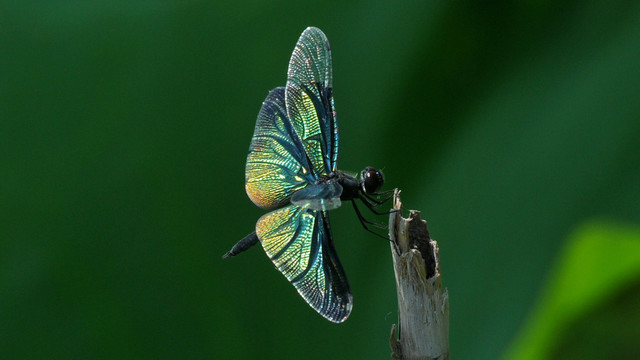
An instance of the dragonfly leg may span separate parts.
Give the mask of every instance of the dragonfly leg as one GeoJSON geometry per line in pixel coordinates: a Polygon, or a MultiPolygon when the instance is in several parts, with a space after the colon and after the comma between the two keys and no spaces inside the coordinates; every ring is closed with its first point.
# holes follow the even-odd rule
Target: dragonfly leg
{"type": "Polygon", "coordinates": [[[372,204],[376,204],[373,206],[376,207],[385,203],[390,200],[393,196],[393,190],[382,192],[378,193],[370,194],[363,193],[363,196],[367,198],[372,204]],[[375,197],[376,196],[384,196],[384,198],[380,200],[375,197]]]}
{"type": "MultiPolygon", "coordinates": [[[[363,196],[362,195],[359,199],[364,203],[367,208],[375,214],[378,215],[387,215],[394,211],[396,210],[391,210],[388,212],[380,212],[376,210],[376,208],[384,203],[371,198],[367,195],[363,196]]],[[[385,201],[389,201],[390,197],[385,200],[385,201]]]]}
{"type": "Polygon", "coordinates": [[[359,220],[360,220],[361,224],[365,230],[377,236],[390,241],[390,239],[384,236],[379,234],[368,227],[367,224],[381,228],[387,228],[383,226],[370,221],[365,218],[364,217],[359,210],[355,202],[356,201],[352,201],[353,206],[355,210],[359,220]]]}
{"type": "Polygon", "coordinates": [[[360,221],[366,224],[371,225],[377,228],[383,229],[387,229],[387,225],[383,225],[367,219],[363,216],[356,204],[355,201],[352,201],[353,206],[360,221]]]}

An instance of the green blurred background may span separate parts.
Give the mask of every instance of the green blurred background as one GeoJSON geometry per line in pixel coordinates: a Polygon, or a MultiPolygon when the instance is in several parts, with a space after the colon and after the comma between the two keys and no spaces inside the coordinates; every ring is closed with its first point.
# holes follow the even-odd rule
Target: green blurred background
{"type": "MultiPolygon", "coordinates": [[[[339,121],[341,170],[358,171],[369,164],[384,169],[388,188],[401,187],[405,207],[421,210],[440,246],[445,285],[450,289],[452,359],[494,359],[502,357],[531,317],[575,229],[594,220],[606,224],[621,224],[632,233],[640,226],[640,1],[25,1],[0,4],[0,359],[388,359],[389,326],[397,321],[395,286],[388,244],[362,230],[350,206],[332,211],[333,238],[354,292],[354,313],[340,325],[327,322],[307,306],[258,247],[225,262],[220,257],[239,239],[253,230],[263,212],[250,203],[244,191],[244,162],[260,104],[270,89],[285,84],[287,66],[296,39],[307,26],[319,26],[332,42],[335,97],[339,121]]],[[[633,271],[598,304],[605,309],[636,309],[636,315],[623,313],[613,320],[611,339],[620,339],[618,332],[638,324],[637,306],[629,306],[629,299],[640,299],[640,276],[633,271]]],[[[601,323],[586,316],[566,326],[571,335],[545,358],[570,358],[571,349],[594,343],[579,331],[601,323]]],[[[577,261],[595,272],[606,274],[608,263],[602,260],[577,261]]],[[[636,340],[621,354],[640,354],[636,340]]],[[[600,239],[607,248],[606,229],[600,239]]]]}

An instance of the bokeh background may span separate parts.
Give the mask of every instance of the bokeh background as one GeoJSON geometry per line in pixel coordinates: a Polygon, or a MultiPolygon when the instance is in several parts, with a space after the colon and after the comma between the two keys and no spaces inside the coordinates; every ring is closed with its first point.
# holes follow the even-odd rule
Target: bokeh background
{"type": "Polygon", "coordinates": [[[263,212],[251,203],[244,192],[244,162],[260,104],[270,89],[285,84],[288,59],[300,33],[309,25],[322,28],[333,48],[335,97],[340,129],[340,169],[356,172],[368,165],[384,169],[388,188],[400,187],[406,208],[420,209],[440,247],[444,281],[450,292],[452,358],[463,359],[531,358],[631,358],[638,354],[640,281],[639,259],[640,188],[640,3],[631,1],[243,1],[7,1],[0,6],[0,359],[388,359],[389,328],[397,319],[395,286],[388,243],[363,231],[350,205],[331,212],[334,240],[351,284],[355,303],[352,315],[343,325],[332,324],[314,313],[275,269],[259,247],[227,261],[220,256],[251,230],[263,212]],[[597,296],[575,315],[547,308],[547,349],[518,352],[518,344],[526,343],[528,330],[553,296],[583,294],[568,285],[578,283],[595,288],[597,296]],[[574,254],[572,250],[582,237],[595,240],[595,250],[574,254]],[[556,282],[568,257],[577,267],[572,276],[556,282]],[[624,276],[608,272],[626,258],[624,276]]]}

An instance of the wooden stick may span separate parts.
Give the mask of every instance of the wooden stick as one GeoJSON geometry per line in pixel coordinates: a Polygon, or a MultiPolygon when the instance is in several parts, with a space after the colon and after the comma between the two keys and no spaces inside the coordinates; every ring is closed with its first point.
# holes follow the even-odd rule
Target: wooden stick
{"type": "Polygon", "coordinates": [[[389,223],[391,246],[397,289],[400,330],[396,339],[396,324],[392,325],[390,341],[393,358],[406,360],[419,359],[433,359],[444,360],[449,359],[449,306],[447,289],[442,287],[438,248],[438,243],[430,238],[426,221],[421,219],[419,211],[411,210],[408,218],[402,218],[402,206],[399,195],[400,191],[396,189],[394,195],[394,210],[391,214],[389,223]]]}

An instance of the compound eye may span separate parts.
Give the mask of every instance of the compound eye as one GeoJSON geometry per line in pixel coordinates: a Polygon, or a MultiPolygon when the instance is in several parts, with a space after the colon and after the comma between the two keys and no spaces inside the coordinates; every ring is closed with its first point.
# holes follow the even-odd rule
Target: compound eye
{"type": "Polygon", "coordinates": [[[384,183],[384,177],[381,171],[376,169],[372,167],[367,167],[362,171],[361,176],[363,183],[363,188],[364,192],[368,194],[374,194],[377,190],[381,188],[384,183]]]}

